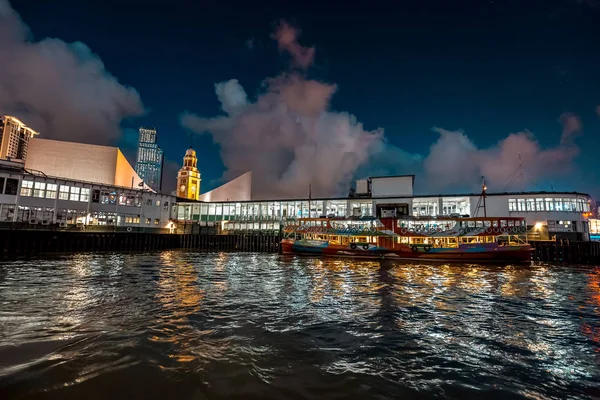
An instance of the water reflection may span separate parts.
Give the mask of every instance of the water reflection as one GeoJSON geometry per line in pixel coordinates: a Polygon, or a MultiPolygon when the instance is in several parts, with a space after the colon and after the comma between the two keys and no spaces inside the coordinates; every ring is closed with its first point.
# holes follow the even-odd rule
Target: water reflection
{"type": "Polygon", "coordinates": [[[397,398],[416,394],[457,398],[477,395],[483,390],[535,398],[600,396],[596,385],[600,377],[600,269],[535,265],[530,267],[379,262],[307,258],[254,254],[206,254],[166,252],[146,255],[78,255],[68,258],[0,265],[0,393],[10,397],[43,393],[61,398],[108,397],[116,390],[126,396],[160,398],[166,392],[175,397],[226,397],[231,396],[288,398],[299,394],[308,398],[328,396],[397,398]]]}

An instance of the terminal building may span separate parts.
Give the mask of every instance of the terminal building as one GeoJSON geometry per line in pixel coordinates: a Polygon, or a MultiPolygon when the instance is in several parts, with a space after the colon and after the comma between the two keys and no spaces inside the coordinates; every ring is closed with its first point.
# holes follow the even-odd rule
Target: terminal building
{"type": "Polygon", "coordinates": [[[77,152],[62,152],[55,157],[51,156],[54,147],[50,141],[43,141],[51,144],[47,147],[40,146],[39,153],[30,152],[25,163],[0,159],[0,225],[34,228],[40,227],[68,229],[109,229],[113,230],[171,232],[176,227],[171,217],[175,209],[175,196],[157,193],[144,186],[131,166],[117,148],[65,142],[57,146],[63,150],[77,148],[77,152]],[[40,152],[48,155],[40,158],[40,152]]]}
{"type": "MultiPolygon", "coordinates": [[[[223,231],[264,230],[277,231],[284,225],[299,218],[338,217],[392,217],[485,216],[480,201],[481,193],[416,195],[413,191],[415,175],[374,177],[356,181],[356,190],[347,197],[308,199],[294,199],[255,201],[251,200],[251,174],[247,174],[210,192],[210,196],[204,196],[204,202],[193,202],[182,200],[178,202],[176,218],[179,222],[211,226],[216,226],[223,231]],[[239,188],[239,194],[235,194],[235,188],[239,188]]],[[[486,204],[485,212],[488,217],[499,217],[506,216],[526,218],[531,239],[543,239],[562,238],[573,240],[589,240],[589,227],[588,220],[591,216],[590,196],[584,193],[572,192],[524,192],[496,193],[490,192],[485,196],[486,204]]]]}

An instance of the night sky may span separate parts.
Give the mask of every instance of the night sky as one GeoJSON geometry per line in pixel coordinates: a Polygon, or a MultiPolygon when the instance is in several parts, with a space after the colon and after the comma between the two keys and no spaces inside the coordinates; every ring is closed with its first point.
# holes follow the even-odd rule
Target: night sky
{"type": "MultiPolygon", "coordinates": [[[[316,2],[287,2],[171,1],[167,2],[87,0],[11,0],[12,6],[31,31],[34,41],[49,37],[69,42],[82,41],[102,60],[107,71],[122,84],[137,89],[146,114],[119,121],[123,132],[109,140],[123,148],[133,164],[139,125],[157,127],[160,146],[165,150],[167,189],[173,189],[175,173],[190,142],[190,131],[183,127],[179,117],[187,111],[206,118],[222,114],[214,84],[236,78],[252,101],[264,90],[264,80],[290,69],[290,55],[280,51],[272,34],[282,19],[301,31],[298,40],[302,46],[315,46],[314,63],[302,72],[306,78],[338,85],[329,109],[350,112],[370,131],[383,127],[387,144],[425,158],[441,134],[431,129],[437,126],[451,131],[462,130],[479,149],[492,148],[512,132],[532,131],[542,149],[558,146],[564,129],[569,129],[576,155],[566,157],[568,173],[537,174],[524,189],[568,189],[600,195],[600,176],[597,159],[600,142],[600,35],[600,2],[589,0],[531,0],[316,2]],[[560,116],[566,113],[578,117],[574,127],[562,126],[560,116]]],[[[224,171],[219,147],[209,134],[193,135],[203,179],[203,192],[217,185],[224,171]]],[[[491,191],[520,190],[518,182],[489,187],[491,191]]],[[[378,170],[376,156],[356,171],[378,170]]],[[[444,186],[446,192],[469,189],[462,184],[444,186]]],[[[419,190],[432,193],[423,174],[419,190]]],[[[420,172],[414,166],[388,172],[420,172]]]]}

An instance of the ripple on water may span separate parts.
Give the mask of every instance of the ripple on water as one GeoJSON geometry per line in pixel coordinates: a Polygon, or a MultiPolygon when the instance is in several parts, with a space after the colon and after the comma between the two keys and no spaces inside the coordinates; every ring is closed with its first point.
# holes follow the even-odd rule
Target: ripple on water
{"type": "Polygon", "coordinates": [[[180,397],[203,398],[233,397],[248,398],[352,398],[445,397],[456,398],[488,396],[526,398],[592,398],[600,394],[600,268],[535,265],[526,267],[473,265],[434,265],[287,257],[263,254],[215,254],[166,252],[140,255],[123,254],[87,255],[0,264],[0,394],[4,398],[93,398],[122,397],[149,398],[180,397]]]}

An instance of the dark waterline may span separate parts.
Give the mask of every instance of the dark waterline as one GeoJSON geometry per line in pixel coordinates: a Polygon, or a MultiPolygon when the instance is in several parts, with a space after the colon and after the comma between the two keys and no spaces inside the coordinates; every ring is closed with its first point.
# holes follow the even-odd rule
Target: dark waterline
{"type": "Polygon", "coordinates": [[[592,398],[600,396],[600,267],[435,265],[286,257],[269,254],[206,254],[175,251],[144,255],[87,255],[0,264],[0,398],[125,399],[183,398],[188,399],[239,398],[302,399],[383,398],[592,398]]]}

